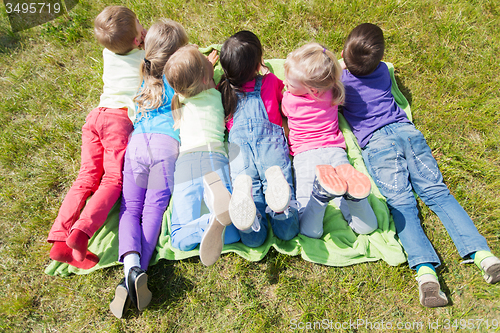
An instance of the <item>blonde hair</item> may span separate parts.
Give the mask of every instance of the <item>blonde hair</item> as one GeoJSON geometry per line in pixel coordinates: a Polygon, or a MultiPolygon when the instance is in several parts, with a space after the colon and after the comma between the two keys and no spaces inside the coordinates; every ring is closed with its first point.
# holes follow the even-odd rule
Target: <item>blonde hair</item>
{"type": "Polygon", "coordinates": [[[159,108],[163,103],[163,81],[162,77],[165,64],[174,52],[188,43],[188,36],[181,24],[171,20],[163,19],[153,25],[149,30],[144,41],[145,47],[145,57],[140,66],[141,81],[143,83],[138,93],[134,99],[137,105],[137,109],[138,113],[142,113],[159,108]]]}
{"type": "Polygon", "coordinates": [[[201,92],[208,89],[213,76],[213,69],[212,65],[204,55],[194,45],[188,45],[180,48],[173,54],[167,62],[164,68],[164,74],[168,82],[175,92],[172,102],[172,115],[174,119],[174,129],[180,128],[180,121],[182,117],[182,105],[179,99],[179,95],[188,98],[195,96],[201,92]]]}
{"type": "Polygon", "coordinates": [[[316,89],[320,95],[330,89],[333,94],[333,105],[338,105],[343,103],[345,96],[345,92],[344,87],[341,81],[342,70],[335,55],[330,51],[318,43],[309,43],[290,53],[287,58],[284,65],[285,75],[289,76],[302,83],[308,89],[311,96],[315,96],[312,92],[311,88],[316,89]]]}
{"type": "Polygon", "coordinates": [[[137,19],[135,13],[128,8],[123,6],[108,6],[97,16],[94,22],[94,30],[95,36],[99,43],[111,51],[117,54],[122,55],[126,54],[134,49],[134,38],[136,38],[138,34],[136,23],[137,19]]]}

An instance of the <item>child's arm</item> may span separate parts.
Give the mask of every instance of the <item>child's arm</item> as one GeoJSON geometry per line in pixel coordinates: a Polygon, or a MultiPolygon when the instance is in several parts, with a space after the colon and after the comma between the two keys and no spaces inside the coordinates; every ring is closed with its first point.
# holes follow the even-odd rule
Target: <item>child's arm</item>
{"type": "Polygon", "coordinates": [[[282,126],[284,130],[285,138],[286,136],[287,142],[289,139],[289,131],[288,122],[288,118],[284,116],[282,116],[282,126]]]}

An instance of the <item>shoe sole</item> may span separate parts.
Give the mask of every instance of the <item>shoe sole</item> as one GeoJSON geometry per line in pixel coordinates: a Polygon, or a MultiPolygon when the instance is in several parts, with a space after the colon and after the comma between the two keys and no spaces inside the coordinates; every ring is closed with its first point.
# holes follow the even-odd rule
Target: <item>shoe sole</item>
{"type": "Polygon", "coordinates": [[[369,178],[365,175],[357,170],[350,164],[344,164],[334,168],[339,177],[345,181],[347,185],[346,193],[355,199],[363,199],[367,197],[370,193],[371,189],[371,184],[369,178]]]}
{"type": "Polygon", "coordinates": [[[240,230],[248,230],[252,225],[255,219],[256,213],[256,208],[252,194],[252,180],[250,176],[246,175],[239,175],[235,180],[233,184],[233,191],[229,205],[229,213],[231,221],[236,228],[240,230]]]}
{"type": "Polygon", "coordinates": [[[148,277],[146,273],[140,273],[135,280],[135,287],[137,303],[137,307],[139,311],[141,311],[145,309],[149,304],[152,298],[152,294],[148,288],[147,285],[148,277]]]}
{"type": "Polygon", "coordinates": [[[484,270],[484,274],[483,276],[486,282],[493,284],[499,281],[500,281],[500,263],[496,263],[484,270]]]}
{"type": "Polygon", "coordinates": [[[347,185],[345,181],[338,176],[334,168],[330,165],[317,165],[315,171],[316,177],[321,186],[325,190],[332,195],[336,196],[340,196],[344,195],[347,189],[347,185]]]}
{"type": "Polygon", "coordinates": [[[425,282],[419,285],[420,297],[420,302],[423,306],[431,308],[438,307],[446,306],[448,303],[446,296],[442,297],[440,294],[440,287],[438,283],[432,281],[428,281],[430,282],[425,282]]]}
{"type": "Polygon", "coordinates": [[[205,174],[203,178],[205,190],[210,190],[212,193],[213,202],[211,206],[213,210],[212,212],[220,223],[225,226],[231,224],[231,219],[229,213],[229,203],[231,199],[231,195],[216,172],[211,172],[206,174],[205,174]]]}
{"type": "Polygon", "coordinates": [[[115,291],[115,296],[111,303],[110,302],[109,307],[114,316],[118,318],[119,319],[121,319],[127,310],[129,306],[130,302],[130,298],[128,297],[128,293],[127,288],[121,285],[118,285],[115,291]]]}
{"type": "Polygon", "coordinates": [[[275,212],[279,213],[285,211],[288,207],[290,202],[291,194],[291,190],[290,186],[286,180],[280,167],[278,166],[274,166],[266,169],[265,175],[267,182],[267,186],[265,195],[265,199],[268,206],[275,212]]]}
{"type": "Polygon", "coordinates": [[[199,249],[201,262],[206,266],[210,266],[214,264],[218,259],[220,257],[224,242],[223,237],[225,227],[214,219],[211,220],[207,229],[204,233],[201,240],[199,249]]]}

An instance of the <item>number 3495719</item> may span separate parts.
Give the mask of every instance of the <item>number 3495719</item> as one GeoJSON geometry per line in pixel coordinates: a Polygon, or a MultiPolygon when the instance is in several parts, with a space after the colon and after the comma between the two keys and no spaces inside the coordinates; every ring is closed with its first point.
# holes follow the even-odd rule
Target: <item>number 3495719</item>
{"type": "Polygon", "coordinates": [[[15,4],[9,3],[5,3],[6,11],[8,14],[12,13],[16,13],[20,14],[21,13],[25,14],[30,13],[30,14],[41,13],[53,13],[57,14],[61,11],[61,7],[59,3],[45,3],[19,3],[15,4]]]}

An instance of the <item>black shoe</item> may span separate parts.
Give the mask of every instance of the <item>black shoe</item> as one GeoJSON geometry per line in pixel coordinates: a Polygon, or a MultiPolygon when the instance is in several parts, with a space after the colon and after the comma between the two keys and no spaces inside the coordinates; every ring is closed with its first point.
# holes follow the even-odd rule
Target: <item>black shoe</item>
{"type": "Polygon", "coordinates": [[[129,297],[124,277],[117,286],[115,292],[115,297],[109,305],[111,311],[115,317],[121,319],[126,312],[130,304],[130,297],[129,297]]]}
{"type": "Polygon", "coordinates": [[[129,289],[128,293],[132,301],[136,306],[139,311],[144,310],[149,304],[151,300],[152,295],[147,286],[148,277],[145,271],[139,267],[135,266],[130,269],[128,276],[128,283],[129,289]]]}

